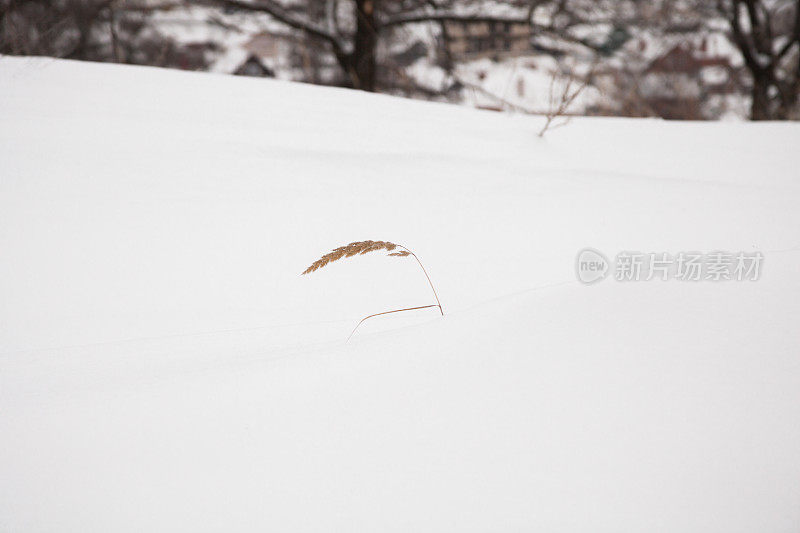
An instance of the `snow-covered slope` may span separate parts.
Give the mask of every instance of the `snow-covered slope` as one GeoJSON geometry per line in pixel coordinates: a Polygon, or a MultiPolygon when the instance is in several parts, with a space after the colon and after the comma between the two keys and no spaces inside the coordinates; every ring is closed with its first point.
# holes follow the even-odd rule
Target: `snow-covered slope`
{"type": "Polygon", "coordinates": [[[796,155],[800,132],[798,124],[685,124],[638,120],[580,119],[537,139],[540,120],[281,82],[40,59],[0,58],[0,531],[393,531],[790,532],[800,528],[800,176],[796,155]],[[584,287],[574,275],[576,253],[587,245],[605,252],[758,251],[764,253],[763,278],[754,282],[604,282],[584,287]],[[333,264],[307,277],[298,274],[329,248],[364,238],[398,241],[418,253],[436,284],[446,315],[432,309],[371,320],[345,345],[350,329],[365,314],[433,302],[424,277],[413,261],[373,253],[333,264]]]}

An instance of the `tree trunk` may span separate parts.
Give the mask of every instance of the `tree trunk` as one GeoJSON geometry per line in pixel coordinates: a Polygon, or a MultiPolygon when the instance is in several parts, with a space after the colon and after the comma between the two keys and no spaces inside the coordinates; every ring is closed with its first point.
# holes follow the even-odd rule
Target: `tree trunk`
{"type": "Polygon", "coordinates": [[[756,121],[771,120],[769,109],[769,98],[768,94],[769,86],[768,77],[761,75],[754,75],[753,79],[751,111],[751,120],[756,121]]]}
{"type": "Polygon", "coordinates": [[[350,74],[355,88],[367,91],[374,92],[376,88],[376,59],[377,37],[375,26],[375,3],[379,0],[355,0],[357,21],[356,32],[354,39],[354,46],[351,61],[352,66],[350,74]]]}
{"type": "Polygon", "coordinates": [[[776,112],[775,118],[779,120],[792,120],[796,118],[796,114],[798,110],[798,102],[800,99],[800,67],[799,67],[793,83],[788,83],[784,86],[780,88],[780,103],[776,112]]]}

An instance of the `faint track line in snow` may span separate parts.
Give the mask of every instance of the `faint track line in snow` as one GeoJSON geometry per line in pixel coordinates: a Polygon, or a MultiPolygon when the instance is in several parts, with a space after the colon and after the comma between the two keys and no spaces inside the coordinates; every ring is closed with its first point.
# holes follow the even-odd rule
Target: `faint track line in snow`
{"type": "Polygon", "coordinates": [[[487,304],[509,299],[526,294],[543,290],[553,288],[571,285],[580,285],[580,282],[576,280],[564,280],[566,281],[555,282],[528,288],[508,293],[482,301],[462,309],[461,312],[475,309],[487,304]]]}
{"type": "Polygon", "coordinates": [[[800,252],[800,245],[790,248],[774,250],[762,250],[763,253],[783,253],[800,252]]]}
{"type": "Polygon", "coordinates": [[[595,169],[576,167],[561,167],[544,165],[536,169],[540,171],[563,173],[572,180],[591,180],[599,178],[626,181],[653,181],[685,185],[703,185],[713,187],[723,187],[735,189],[780,190],[798,188],[793,184],[768,184],[760,183],[756,184],[722,180],[718,179],[696,179],[684,177],[678,178],[652,173],[642,173],[619,170],[600,171],[595,169]]]}
{"type": "Polygon", "coordinates": [[[121,345],[139,342],[143,342],[184,338],[193,338],[231,333],[238,333],[263,330],[325,324],[352,323],[353,319],[336,319],[338,320],[313,321],[238,328],[234,328],[186,333],[178,333],[165,335],[134,337],[122,339],[89,343],[75,344],[0,352],[0,356],[42,353],[53,351],[121,345]]]}

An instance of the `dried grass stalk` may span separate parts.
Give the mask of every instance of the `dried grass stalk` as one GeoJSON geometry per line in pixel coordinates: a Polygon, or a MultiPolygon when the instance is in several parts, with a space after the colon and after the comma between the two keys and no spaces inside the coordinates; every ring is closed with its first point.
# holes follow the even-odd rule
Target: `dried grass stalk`
{"type": "Polygon", "coordinates": [[[372,314],[364,318],[357,324],[348,337],[346,342],[350,342],[349,341],[355,333],[359,326],[365,321],[370,318],[383,315],[396,313],[400,312],[416,310],[425,309],[433,307],[439,307],[436,303],[431,305],[421,306],[401,309],[372,314]]]}
{"type": "MultiPolygon", "coordinates": [[[[367,319],[375,316],[409,310],[431,307],[438,307],[443,316],[443,310],[438,295],[426,270],[417,256],[409,249],[401,245],[386,241],[376,241],[369,240],[354,242],[334,249],[313,262],[302,274],[305,275],[324,267],[330,263],[337,261],[341,259],[365,254],[370,252],[384,250],[391,252],[387,256],[398,257],[404,257],[413,256],[421,268],[426,277],[436,299],[437,304],[426,306],[398,310],[370,315],[361,320],[356,328],[367,319]]],[[[351,338],[355,331],[354,328],[351,338]]]]}

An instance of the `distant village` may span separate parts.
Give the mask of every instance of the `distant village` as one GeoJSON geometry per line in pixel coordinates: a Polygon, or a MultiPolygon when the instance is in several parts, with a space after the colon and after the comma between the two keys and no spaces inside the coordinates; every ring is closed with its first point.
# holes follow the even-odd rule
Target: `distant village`
{"type": "MultiPolygon", "coordinates": [[[[546,113],[554,82],[559,85],[572,78],[587,86],[570,110],[571,114],[657,117],[683,120],[742,119],[747,117],[746,76],[738,52],[723,32],[689,27],[666,35],[617,28],[607,34],[598,52],[590,53],[579,45],[542,46],[534,37],[531,25],[506,22],[447,22],[435,33],[421,25],[397,38],[397,46],[385,46],[387,93],[461,103],[488,110],[546,113]],[[442,63],[449,62],[448,76],[442,73],[442,63]]],[[[156,28],[176,40],[173,62],[180,68],[256,77],[264,77],[335,85],[341,74],[330,54],[326,54],[323,45],[302,38],[280,23],[247,23],[243,16],[236,26],[217,19],[206,25],[196,9],[183,12],[172,11],[155,21],[156,28]]]]}

